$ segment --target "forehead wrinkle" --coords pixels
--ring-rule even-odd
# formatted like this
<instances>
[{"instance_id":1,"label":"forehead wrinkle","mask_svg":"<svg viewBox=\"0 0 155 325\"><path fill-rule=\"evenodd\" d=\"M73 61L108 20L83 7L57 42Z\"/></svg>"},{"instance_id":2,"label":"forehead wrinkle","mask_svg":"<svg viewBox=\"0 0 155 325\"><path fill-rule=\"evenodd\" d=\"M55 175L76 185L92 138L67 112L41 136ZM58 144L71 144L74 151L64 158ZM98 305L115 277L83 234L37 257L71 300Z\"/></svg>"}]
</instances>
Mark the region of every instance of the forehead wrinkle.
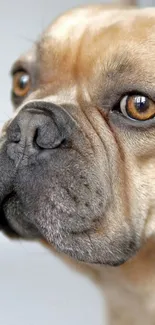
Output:
<instances>
[{"instance_id":1,"label":"forehead wrinkle","mask_svg":"<svg viewBox=\"0 0 155 325\"><path fill-rule=\"evenodd\" d=\"M115 8L111 8L111 10L107 7L101 5L99 6L94 6L83 8L75 9L68 12L61 16L55 21L51 24L49 26L45 31L40 39L38 48L38 52L42 54L44 47L48 46L56 44L61 50L61 46L66 47L71 44L75 46L76 43L82 36L86 31L93 35L96 34L105 28L110 26L119 22L126 24L126 20L123 15L128 15L128 11L126 10ZM131 23L132 16L130 17L130 25Z\"/></svg>"},{"instance_id":2,"label":"forehead wrinkle","mask_svg":"<svg viewBox=\"0 0 155 325\"><path fill-rule=\"evenodd\" d=\"M93 37L101 37L103 32L103 38L107 43L107 35L108 29L111 30L111 36L115 37L115 33L114 29L118 29L122 30L120 37L123 37L123 31L127 32L129 38L131 38L130 34L134 25L136 25L137 18L143 20L143 18L148 18L143 10L129 9L128 10L112 8L111 10L101 5L99 6L93 6L72 10L55 20L54 23L49 26L42 36L37 45L37 55L41 66L44 65L49 69L51 68L53 74L55 66L59 67L62 63L63 68L67 67L66 71L69 72L70 65L72 64L77 57L76 52L78 50L77 41L78 38L83 38L82 34L88 34L89 44L92 42L92 46L95 46ZM148 10L149 16L153 18L152 11ZM85 46L85 52L89 57L89 54ZM111 43L111 37L107 45L109 46L109 42ZM139 34L139 27L138 32Z\"/></svg>"},{"instance_id":3,"label":"forehead wrinkle","mask_svg":"<svg viewBox=\"0 0 155 325\"><path fill-rule=\"evenodd\" d=\"M95 6L88 6L80 8L76 8L67 12L58 18L46 29L44 33L44 37L55 39L61 42L68 38L79 38L85 29L89 27L92 33L98 30L116 23L121 23L123 27L127 28L132 27L132 23L138 18L144 20L147 18L149 24L149 19L154 18L155 11L149 8L144 11L143 9L129 8L120 8L117 6L93 5Z\"/></svg>"}]
</instances>

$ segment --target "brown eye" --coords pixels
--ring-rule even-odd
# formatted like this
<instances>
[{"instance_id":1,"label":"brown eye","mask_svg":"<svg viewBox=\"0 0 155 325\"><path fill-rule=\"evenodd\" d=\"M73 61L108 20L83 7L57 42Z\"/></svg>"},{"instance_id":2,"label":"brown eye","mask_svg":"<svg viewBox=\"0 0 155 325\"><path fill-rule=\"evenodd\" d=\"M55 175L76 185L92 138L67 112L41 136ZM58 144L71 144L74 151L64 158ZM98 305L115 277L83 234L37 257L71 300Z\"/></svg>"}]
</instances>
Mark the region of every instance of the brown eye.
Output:
<instances>
[{"instance_id":1,"label":"brown eye","mask_svg":"<svg viewBox=\"0 0 155 325\"><path fill-rule=\"evenodd\" d=\"M15 73L14 72L13 79L13 94L18 97L23 97L27 95L30 89L30 78L29 74L25 71L19 71Z\"/></svg>"},{"instance_id":2,"label":"brown eye","mask_svg":"<svg viewBox=\"0 0 155 325\"><path fill-rule=\"evenodd\" d=\"M145 96L139 95L130 95L123 97L123 98L120 103L120 109L123 115L132 119L143 121L153 118L155 115L155 104L152 100Z\"/></svg>"}]
</instances>

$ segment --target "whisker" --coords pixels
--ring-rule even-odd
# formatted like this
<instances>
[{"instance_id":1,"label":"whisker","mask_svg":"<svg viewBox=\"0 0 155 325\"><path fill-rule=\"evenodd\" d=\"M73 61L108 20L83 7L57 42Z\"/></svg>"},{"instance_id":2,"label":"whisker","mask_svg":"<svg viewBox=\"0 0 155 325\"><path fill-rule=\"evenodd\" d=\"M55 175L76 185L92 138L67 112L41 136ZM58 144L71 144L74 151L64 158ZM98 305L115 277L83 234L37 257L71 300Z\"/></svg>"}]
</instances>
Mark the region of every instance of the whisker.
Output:
<instances>
[{"instance_id":1,"label":"whisker","mask_svg":"<svg viewBox=\"0 0 155 325\"><path fill-rule=\"evenodd\" d=\"M5 111L4 113L9 120L11 117L12 116L9 116Z\"/></svg>"},{"instance_id":2,"label":"whisker","mask_svg":"<svg viewBox=\"0 0 155 325\"><path fill-rule=\"evenodd\" d=\"M35 45L36 44L36 40L30 38L26 36L20 35L18 33L18 36L19 38L31 43L31 44Z\"/></svg>"},{"instance_id":3,"label":"whisker","mask_svg":"<svg viewBox=\"0 0 155 325\"><path fill-rule=\"evenodd\" d=\"M90 234L86 232L88 238L90 242L93 249L94 249L94 245Z\"/></svg>"}]
</instances>

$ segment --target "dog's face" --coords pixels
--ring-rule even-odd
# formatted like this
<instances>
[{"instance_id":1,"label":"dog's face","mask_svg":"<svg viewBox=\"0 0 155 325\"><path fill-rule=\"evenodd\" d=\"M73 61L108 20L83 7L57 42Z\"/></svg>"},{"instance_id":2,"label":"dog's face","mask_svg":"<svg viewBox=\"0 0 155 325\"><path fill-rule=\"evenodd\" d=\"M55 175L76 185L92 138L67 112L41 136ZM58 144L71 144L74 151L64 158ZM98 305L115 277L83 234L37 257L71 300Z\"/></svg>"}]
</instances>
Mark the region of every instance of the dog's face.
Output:
<instances>
[{"instance_id":1,"label":"dog's face","mask_svg":"<svg viewBox=\"0 0 155 325\"><path fill-rule=\"evenodd\" d=\"M130 258L141 246L146 238L154 234L155 230L155 103L155 9L135 10L107 9L100 6L74 10L57 19L45 32L39 41L29 53L19 59L12 68L13 82L12 98L16 109L14 116L4 127L1 137L0 152L0 183L1 223L3 230L7 227L21 236L29 238L43 238L59 250L83 262L118 265Z\"/></svg>"}]
</instances>

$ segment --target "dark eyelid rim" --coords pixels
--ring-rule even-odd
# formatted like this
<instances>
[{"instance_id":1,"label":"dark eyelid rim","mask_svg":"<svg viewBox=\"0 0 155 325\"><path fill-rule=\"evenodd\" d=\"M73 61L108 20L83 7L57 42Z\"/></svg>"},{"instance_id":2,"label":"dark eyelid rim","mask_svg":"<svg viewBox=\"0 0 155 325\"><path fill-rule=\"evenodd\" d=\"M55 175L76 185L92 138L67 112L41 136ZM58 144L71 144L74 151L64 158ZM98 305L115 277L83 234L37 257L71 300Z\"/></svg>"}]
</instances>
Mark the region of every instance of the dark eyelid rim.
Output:
<instances>
[{"instance_id":1,"label":"dark eyelid rim","mask_svg":"<svg viewBox=\"0 0 155 325\"><path fill-rule=\"evenodd\" d=\"M150 128L155 126L155 117L152 118L144 121L141 121L130 118L125 117L124 115L115 110L114 111L110 111L110 116L111 122L115 124L120 126L122 128L127 128L125 127L132 128L136 128L140 130Z\"/></svg>"},{"instance_id":2,"label":"dark eyelid rim","mask_svg":"<svg viewBox=\"0 0 155 325\"><path fill-rule=\"evenodd\" d=\"M28 66L27 68L26 62L18 61L16 61L13 65L10 71L11 78L12 77L18 72L23 72L21 71L28 73L29 73L28 70Z\"/></svg>"}]
</instances>

